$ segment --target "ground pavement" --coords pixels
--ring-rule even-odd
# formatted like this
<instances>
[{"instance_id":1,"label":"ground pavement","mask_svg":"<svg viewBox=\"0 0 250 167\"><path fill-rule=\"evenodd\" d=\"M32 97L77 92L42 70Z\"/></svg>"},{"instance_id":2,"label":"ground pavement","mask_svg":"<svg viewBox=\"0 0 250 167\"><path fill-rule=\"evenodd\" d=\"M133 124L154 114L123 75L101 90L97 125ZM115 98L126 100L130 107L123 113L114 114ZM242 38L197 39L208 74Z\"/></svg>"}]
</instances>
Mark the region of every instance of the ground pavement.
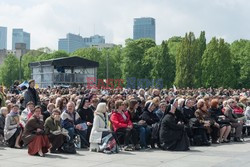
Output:
<instances>
[{"instance_id":1,"label":"ground pavement","mask_svg":"<svg viewBox=\"0 0 250 167\"><path fill-rule=\"evenodd\" d=\"M121 152L117 154L107 155L108 154L90 152L86 150L78 150L78 154L74 155L58 154L47 154L46 157L29 156L27 153L27 149L12 149L5 147L0 147L0 167L91 167L160 167L228 167L250 167L250 138L247 138L244 143L233 143L217 145L213 145L209 147L191 147L191 151L185 152L173 152L157 150L153 150L132 152Z\"/></svg>"}]
</instances>

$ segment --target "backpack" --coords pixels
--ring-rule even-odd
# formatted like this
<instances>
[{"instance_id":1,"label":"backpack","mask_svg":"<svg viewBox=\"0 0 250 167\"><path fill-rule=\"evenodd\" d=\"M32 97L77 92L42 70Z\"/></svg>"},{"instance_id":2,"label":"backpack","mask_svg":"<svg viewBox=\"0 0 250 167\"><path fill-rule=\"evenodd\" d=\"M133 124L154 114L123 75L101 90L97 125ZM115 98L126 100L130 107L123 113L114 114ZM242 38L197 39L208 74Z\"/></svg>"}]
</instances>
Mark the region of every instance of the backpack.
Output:
<instances>
[{"instance_id":1,"label":"backpack","mask_svg":"<svg viewBox=\"0 0 250 167\"><path fill-rule=\"evenodd\" d=\"M98 147L100 147L100 151L101 151L108 154L114 153L118 153L119 151L117 143L114 137L113 136L111 132L110 134L102 138L102 144Z\"/></svg>"}]
</instances>

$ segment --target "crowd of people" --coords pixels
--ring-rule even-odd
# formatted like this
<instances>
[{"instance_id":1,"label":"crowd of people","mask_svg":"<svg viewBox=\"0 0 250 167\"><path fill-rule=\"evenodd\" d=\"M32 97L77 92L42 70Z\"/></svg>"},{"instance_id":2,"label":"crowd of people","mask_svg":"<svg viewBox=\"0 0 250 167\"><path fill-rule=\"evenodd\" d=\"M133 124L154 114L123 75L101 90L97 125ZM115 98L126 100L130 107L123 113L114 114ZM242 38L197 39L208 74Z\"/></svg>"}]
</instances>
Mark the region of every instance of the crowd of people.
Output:
<instances>
[{"instance_id":1,"label":"crowd of people","mask_svg":"<svg viewBox=\"0 0 250 167\"><path fill-rule=\"evenodd\" d=\"M75 148L86 148L95 151L107 153L116 153L122 150L127 151L154 149L158 148L163 150L182 151L190 150L190 146L209 146L212 144L219 144L233 142L243 142L243 135L250 135L250 129L248 129L250 117L250 89L244 89L237 90L220 88L216 89L208 88L192 89L188 88L184 89L136 89L127 89L123 88L112 90L87 89L86 87L81 87L65 88L59 87L53 88L35 89L35 81L30 79L28 89L21 88L17 86L11 89L5 89L0 85L0 142L12 148L21 149L28 146L28 154L33 155L44 156L46 152L55 153L76 153Z\"/></svg>"}]
</instances>

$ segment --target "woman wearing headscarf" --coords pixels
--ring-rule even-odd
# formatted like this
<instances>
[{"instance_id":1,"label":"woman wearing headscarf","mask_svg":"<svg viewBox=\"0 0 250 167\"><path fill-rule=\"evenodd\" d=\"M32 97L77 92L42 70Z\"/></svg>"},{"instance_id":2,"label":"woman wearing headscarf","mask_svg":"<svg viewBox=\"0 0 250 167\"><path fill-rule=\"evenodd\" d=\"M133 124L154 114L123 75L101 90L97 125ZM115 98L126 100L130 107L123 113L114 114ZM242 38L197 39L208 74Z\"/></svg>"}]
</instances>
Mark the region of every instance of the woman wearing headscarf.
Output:
<instances>
[{"instance_id":1,"label":"woman wearing headscarf","mask_svg":"<svg viewBox=\"0 0 250 167\"><path fill-rule=\"evenodd\" d=\"M22 132L22 128L20 124L19 111L19 106L17 105L13 105L10 113L6 116L5 120L4 135L5 140L8 142L8 146L12 148L14 147L17 148L21 148L20 144Z\"/></svg>"},{"instance_id":2,"label":"woman wearing headscarf","mask_svg":"<svg viewBox=\"0 0 250 167\"><path fill-rule=\"evenodd\" d=\"M88 128L87 129L87 133L86 140L89 141L89 138L93 124L94 114L93 110L92 110L89 108L90 104L89 98L83 98L81 101L81 102L77 110L78 113L83 121L86 122Z\"/></svg>"},{"instance_id":3,"label":"woman wearing headscarf","mask_svg":"<svg viewBox=\"0 0 250 167\"><path fill-rule=\"evenodd\" d=\"M189 150L189 142L188 137L185 130L184 124L178 120L175 114L176 111L175 103L171 104L169 107L168 113L167 111L161 122L160 129L160 137L161 147L163 150L180 151L185 151Z\"/></svg>"},{"instance_id":4,"label":"woman wearing headscarf","mask_svg":"<svg viewBox=\"0 0 250 167\"><path fill-rule=\"evenodd\" d=\"M142 114L140 117L140 119L146 122L147 128L150 128L151 130L151 137L150 142L151 148L155 148L155 143L157 143L155 136L153 132L156 132L154 131L158 128L157 122L158 123L160 121L158 117L153 111L154 111L156 106L155 105L153 102L154 101L151 101L147 102ZM156 124L157 125L157 126L155 126Z\"/></svg>"},{"instance_id":5,"label":"woman wearing headscarf","mask_svg":"<svg viewBox=\"0 0 250 167\"><path fill-rule=\"evenodd\" d=\"M36 106L33 112L33 114L26 124L24 129L23 140L25 145L28 145L28 153L31 155L37 155L37 154L42 157L44 157L44 154L48 152L48 150L51 146L51 145L47 136L45 133L44 128L44 124L43 119L41 113L41 108L40 106Z\"/></svg>"},{"instance_id":6,"label":"woman wearing headscarf","mask_svg":"<svg viewBox=\"0 0 250 167\"><path fill-rule=\"evenodd\" d=\"M90 142L90 149L92 152L93 146L97 144L99 148L97 149L100 151L108 152L110 153L117 152L117 148L113 148L118 144L113 145L112 148L108 145L108 142L112 140L117 140L114 138L116 138L114 133L112 133L108 125L108 119L107 108L106 103L99 103L94 113L94 116L93 127L91 131L89 142Z\"/></svg>"}]
</instances>

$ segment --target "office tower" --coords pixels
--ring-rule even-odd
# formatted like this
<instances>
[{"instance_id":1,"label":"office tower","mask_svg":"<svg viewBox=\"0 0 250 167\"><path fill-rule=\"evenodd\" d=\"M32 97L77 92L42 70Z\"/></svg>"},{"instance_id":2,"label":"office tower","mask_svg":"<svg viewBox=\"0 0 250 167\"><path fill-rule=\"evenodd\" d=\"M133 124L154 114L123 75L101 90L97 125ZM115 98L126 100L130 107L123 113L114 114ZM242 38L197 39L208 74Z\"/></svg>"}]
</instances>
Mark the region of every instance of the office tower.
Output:
<instances>
[{"instance_id":1,"label":"office tower","mask_svg":"<svg viewBox=\"0 0 250 167\"><path fill-rule=\"evenodd\" d=\"M150 38L154 40L155 40L155 19L150 17L144 17L140 18L136 18L134 19L133 34L133 39L137 39L146 38Z\"/></svg>"}]
</instances>

